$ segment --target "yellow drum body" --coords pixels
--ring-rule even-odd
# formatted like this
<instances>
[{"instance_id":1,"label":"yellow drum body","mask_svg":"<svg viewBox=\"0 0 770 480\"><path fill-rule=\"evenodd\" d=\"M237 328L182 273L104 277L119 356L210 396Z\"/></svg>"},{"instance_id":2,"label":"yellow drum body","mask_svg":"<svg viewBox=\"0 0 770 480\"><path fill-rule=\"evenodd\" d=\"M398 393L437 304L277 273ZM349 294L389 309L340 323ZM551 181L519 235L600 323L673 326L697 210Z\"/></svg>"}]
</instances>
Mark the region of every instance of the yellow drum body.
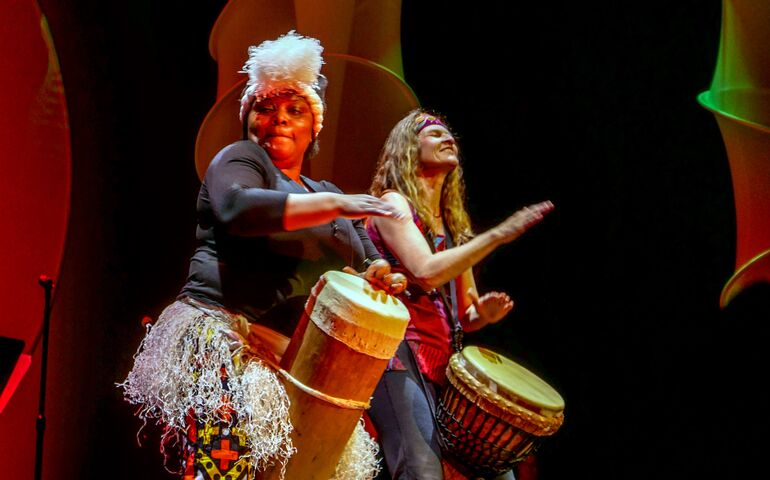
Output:
<instances>
[{"instance_id":1,"label":"yellow drum body","mask_svg":"<svg viewBox=\"0 0 770 480\"><path fill-rule=\"evenodd\" d=\"M518 462L523 460L539 446L543 439L555 433L563 422L564 401L558 392L530 371L510 360L490 350L474 346L469 346L451 357L447 370L448 383L439 399L437 410L439 430L447 449L444 453L451 461L470 470L474 475L493 476L509 470Z\"/></svg>"},{"instance_id":2,"label":"yellow drum body","mask_svg":"<svg viewBox=\"0 0 770 480\"><path fill-rule=\"evenodd\" d=\"M289 412L293 426L292 440L297 452L287 461L285 479L326 480L332 477L343 450L369 401L389 359L393 356L404 335L409 318L408 310L398 299L372 287L368 282L360 277L337 271L331 271L324 274L315 286L305 307L305 311L281 361L281 367L292 376L293 382L284 382L291 403ZM280 466L260 474L260 479L273 479L282 478Z\"/></svg>"}]
</instances>

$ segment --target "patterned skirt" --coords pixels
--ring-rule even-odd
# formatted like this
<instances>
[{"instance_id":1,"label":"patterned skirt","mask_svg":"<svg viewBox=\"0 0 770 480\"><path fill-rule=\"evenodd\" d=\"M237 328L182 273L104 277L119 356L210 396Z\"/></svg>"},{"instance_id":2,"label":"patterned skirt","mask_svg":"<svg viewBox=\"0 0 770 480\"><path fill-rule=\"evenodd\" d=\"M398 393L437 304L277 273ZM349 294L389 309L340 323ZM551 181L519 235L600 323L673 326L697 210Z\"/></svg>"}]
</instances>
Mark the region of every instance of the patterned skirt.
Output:
<instances>
[{"instance_id":1,"label":"patterned skirt","mask_svg":"<svg viewBox=\"0 0 770 480\"><path fill-rule=\"evenodd\" d=\"M249 479L258 471L275 466L282 468L295 452L291 439L292 426L289 416L289 399L278 375L270 365L276 365L275 342L262 341L244 316L191 299L181 299L168 306L148 330L134 358L134 366L123 383L119 384L127 401L140 406L137 416L145 422L154 421L165 426L161 446L167 460L181 453L182 465L166 465L167 469L182 473L184 480ZM374 478L377 473L377 446L360 424L354 432L337 467L335 479L361 480ZM177 446L183 451L172 452L172 446Z\"/></svg>"}]
</instances>

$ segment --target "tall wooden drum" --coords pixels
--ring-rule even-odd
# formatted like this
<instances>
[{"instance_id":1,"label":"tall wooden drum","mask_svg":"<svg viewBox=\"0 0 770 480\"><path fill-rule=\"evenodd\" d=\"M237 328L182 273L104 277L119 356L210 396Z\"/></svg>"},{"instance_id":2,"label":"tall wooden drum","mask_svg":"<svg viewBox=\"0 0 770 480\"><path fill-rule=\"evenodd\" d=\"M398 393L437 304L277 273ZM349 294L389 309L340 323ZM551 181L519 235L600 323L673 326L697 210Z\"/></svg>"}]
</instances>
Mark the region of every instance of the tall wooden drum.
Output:
<instances>
[{"instance_id":1,"label":"tall wooden drum","mask_svg":"<svg viewBox=\"0 0 770 480\"><path fill-rule=\"evenodd\" d=\"M332 477L345 446L369 401L380 378L403 337L409 320L408 310L398 299L372 287L367 281L357 276L337 271L331 271L324 274L313 289L300 322L281 361L281 366L294 380L284 382L291 404L289 413L293 425L292 440L297 451L287 462L285 479L326 480ZM279 478L279 474L276 469L264 473L260 478Z\"/></svg>"},{"instance_id":2,"label":"tall wooden drum","mask_svg":"<svg viewBox=\"0 0 770 480\"><path fill-rule=\"evenodd\" d=\"M487 477L496 476L509 470L517 463L523 460L537 448L543 440L557 431L563 422L564 401L559 393L544 381L522 366L488 349L474 346L468 346L452 356L447 371L448 383L441 395L437 407L437 415L440 433L446 446L445 456L451 465L472 475Z\"/></svg>"}]
</instances>

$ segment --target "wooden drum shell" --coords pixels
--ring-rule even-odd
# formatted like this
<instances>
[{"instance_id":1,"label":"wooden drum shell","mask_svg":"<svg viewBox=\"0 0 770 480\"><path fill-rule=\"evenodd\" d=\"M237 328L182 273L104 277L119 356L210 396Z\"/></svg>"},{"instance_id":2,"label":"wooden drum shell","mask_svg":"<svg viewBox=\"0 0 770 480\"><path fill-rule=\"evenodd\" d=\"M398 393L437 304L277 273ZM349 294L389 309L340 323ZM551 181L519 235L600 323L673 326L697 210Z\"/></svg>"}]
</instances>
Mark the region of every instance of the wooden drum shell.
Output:
<instances>
[{"instance_id":1,"label":"wooden drum shell","mask_svg":"<svg viewBox=\"0 0 770 480\"><path fill-rule=\"evenodd\" d=\"M404 334L409 317L408 310L396 299L372 288L363 280L341 272L327 272L315 287L289 345L281 361L281 367L297 381L306 387L327 396L361 405L367 405L381 376ZM289 460L286 466L285 478L329 480L333 475L344 449L363 413L363 408L346 408L303 391L291 382L283 382L291 402L289 412L293 427L292 441L297 451ZM344 295L331 298L323 290L327 288L343 292L352 292L361 297L357 299L344 300ZM279 478L279 467L263 474L260 478Z\"/></svg>"},{"instance_id":2,"label":"wooden drum shell","mask_svg":"<svg viewBox=\"0 0 770 480\"><path fill-rule=\"evenodd\" d=\"M544 416L515 403L493 391L479 381L463 367L459 354L454 354L450 361L447 371L448 383L439 398L436 414L439 425L439 432L447 448L444 453L452 464L469 469L474 475L493 476L506 472L536 450L544 439L557 431L563 422L564 416L561 412L553 416Z\"/></svg>"}]
</instances>

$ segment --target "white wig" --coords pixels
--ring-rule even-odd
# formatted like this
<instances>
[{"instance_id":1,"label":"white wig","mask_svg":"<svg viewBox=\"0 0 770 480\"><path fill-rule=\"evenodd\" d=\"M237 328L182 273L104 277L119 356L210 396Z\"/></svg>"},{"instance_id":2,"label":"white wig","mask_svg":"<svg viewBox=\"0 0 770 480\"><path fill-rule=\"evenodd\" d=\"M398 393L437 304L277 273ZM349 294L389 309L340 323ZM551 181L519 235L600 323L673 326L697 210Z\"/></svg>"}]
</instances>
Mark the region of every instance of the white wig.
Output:
<instances>
[{"instance_id":1,"label":"white wig","mask_svg":"<svg viewBox=\"0 0 770 480\"><path fill-rule=\"evenodd\" d=\"M292 92L306 99L314 116L313 132L316 137L322 128L324 109L322 97L326 79L319 73L324 60L321 55L323 48L317 39L302 36L292 30L274 40L263 41L259 46L249 46L248 51L249 57L243 68L242 73L247 73L249 77L241 99L240 118L243 123L253 103L279 94Z\"/></svg>"}]
</instances>

